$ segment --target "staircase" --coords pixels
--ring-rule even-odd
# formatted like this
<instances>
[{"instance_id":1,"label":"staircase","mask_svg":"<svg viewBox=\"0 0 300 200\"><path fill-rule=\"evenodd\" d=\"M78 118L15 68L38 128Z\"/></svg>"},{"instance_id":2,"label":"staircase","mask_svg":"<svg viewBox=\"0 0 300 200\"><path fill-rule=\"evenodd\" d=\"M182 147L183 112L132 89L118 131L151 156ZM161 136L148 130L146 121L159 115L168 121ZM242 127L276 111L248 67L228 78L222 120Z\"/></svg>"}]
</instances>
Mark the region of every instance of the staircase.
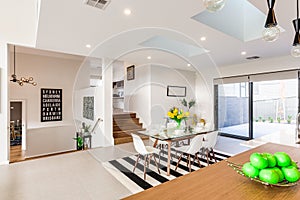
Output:
<instances>
[{"instance_id":1,"label":"staircase","mask_svg":"<svg viewBox=\"0 0 300 200\"><path fill-rule=\"evenodd\" d=\"M142 126L143 126L142 123L139 122L139 118L136 118L136 113L124 113L120 114L114 114L113 117L113 131L114 143L115 145L120 144L132 142L131 132L132 133L137 133L137 131L144 130ZM142 139L148 139L148 137L142 137Z\"/></svg>"}]
</instances>

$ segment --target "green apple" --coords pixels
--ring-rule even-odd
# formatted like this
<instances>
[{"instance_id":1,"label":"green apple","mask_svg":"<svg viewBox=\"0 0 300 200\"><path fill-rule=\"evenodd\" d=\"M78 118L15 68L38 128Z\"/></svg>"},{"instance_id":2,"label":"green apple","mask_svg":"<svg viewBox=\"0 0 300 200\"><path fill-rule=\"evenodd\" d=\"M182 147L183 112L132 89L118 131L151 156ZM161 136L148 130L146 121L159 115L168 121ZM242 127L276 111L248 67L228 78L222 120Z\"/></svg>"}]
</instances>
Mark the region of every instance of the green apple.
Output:
<instances>
[{"instance_id":1,"label":"green apple","mask_svg":"<svg viewBox=\"0 0 300 200\"><path fill-rule=\"evenodd\" d=\"M277 173L279 176L279 181L277 182L282 182L284 179L285 178L283 172L277 167L273 167L275 168L270 168L272 169L277 172Z\"/></svg>"},{"instance_id":2,"label":"green apple","mask_svg":"<svg viewBox=\"0 0 300 200\"><path fill-rule=\"evenodd\" d=\"M288 166L286 167L282 167L282 171L286 180L290 182L295 182L299 180L300 176L299 172L297 168L293 166Z\"/></svg>"},{"instance_id":3,"label":"green apple","mask_svg":"<svg viewBox=\"0 0 300 200\"><path fill-rule=\"evenodd\" d=\"M257 153L252 153L250 157L250 161L251 165L259 169L263 169L267 167L268 167L268 159L262 156L261 154Z\"/></svg>"},{"instance_id":4,"label":"green apple","mask_svg":"<svg viewBox=\"0 0 300 200\"><path fill-rule=\"evenodd\" d=\"M277 184L279 182L279 178L280 178L278 174L274 169L270 168L268 168L260 170L259 175L259 179L264 182L271 184Z\"/></svg>"},{"instance_id":5,"label":"green apple","mask_svg":"<svg viewBox=\"0 0 300 200\"><path fill-rule=\"evenodd\" d=\"M257 167L252 166L250 162L248 162L244 164L242 168L243 173L247 176L253 178L258 176L259 174L259 169L255 168Z\"/></svg>"},{"instance_id":6,"label":"green apple","mask_svg":"<svg viewBox=\"0 0 300 200\"><path fill-rule=\"evenodd\" d=\"M267 158L268 162L268 167L271 168L276 166L277 162L275 156L271 155L273 154L267 153L262 153L262 156L266 158Z\"/></svg>"},{"instance_id":7,"label":"green apple","mask_svg":"<svg viewBox=\"0 0 300 200\"><path fill-rule=\"evenodd\" d=\"M291 166L293 166L297 168L298 170L299 168L296 162L295 161L291 161Z\"/></svg>"},{"instance_id":8,"label":"green apple","mask_svg":"<svg viewBox=\"0 0 300 200\"><path fill-rule=\"evenodd\" d=\"M274 152L275 159L276 157L277 164L278 166L283 167L289 166L291 163L291 159L289 155L287 153L283 152L276 152L275 154Z\"/></svg>"}]
</instances>

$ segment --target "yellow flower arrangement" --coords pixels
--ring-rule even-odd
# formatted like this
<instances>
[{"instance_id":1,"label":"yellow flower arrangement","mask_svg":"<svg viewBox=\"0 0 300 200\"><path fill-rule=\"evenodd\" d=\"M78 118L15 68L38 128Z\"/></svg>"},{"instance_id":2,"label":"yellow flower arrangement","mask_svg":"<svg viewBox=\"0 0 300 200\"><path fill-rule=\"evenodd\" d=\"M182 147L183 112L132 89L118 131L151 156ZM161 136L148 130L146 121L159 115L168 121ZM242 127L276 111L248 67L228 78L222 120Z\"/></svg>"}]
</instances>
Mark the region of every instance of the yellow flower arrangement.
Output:
<instances>
[{"instance_id":1,"label":"yellow flower arrangement","mask_svg":"<svg viewBox=\"0 0 300 200\"><path fill-rule=\"evenodd\" d=\"M169 118L177 122L178 125L177 126L179 129L182 120L186 119L189 115L189 112L185 112L181 109L176 108L178 107L175 107L171 108L167 114Z\"/></svg>"}]
</instances>

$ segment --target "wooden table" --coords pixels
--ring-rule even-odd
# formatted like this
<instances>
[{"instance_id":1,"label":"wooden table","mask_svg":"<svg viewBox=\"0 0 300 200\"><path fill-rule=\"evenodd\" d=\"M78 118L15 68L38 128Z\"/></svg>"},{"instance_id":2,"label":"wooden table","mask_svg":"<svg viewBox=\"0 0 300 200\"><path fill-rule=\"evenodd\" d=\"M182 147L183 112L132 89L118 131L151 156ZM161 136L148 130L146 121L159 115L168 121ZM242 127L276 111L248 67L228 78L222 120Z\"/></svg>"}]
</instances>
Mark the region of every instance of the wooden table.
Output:
<instances>
[{"instance_id":1,"label":"wooden table","mask_svg":"<svg viewBox=\"0 0 300 200\"><path fill-rule=\"evenodd\" d=\"M234 200L238 199L247 200L262 200L266 199L279 200L293 200L300 199L300 184L290 187L274 187L266 186L248 179L238 174L232 169L228 167L226 161L222 161L186 175L136 194L125 198L127 200L140 200L154 199L173 200L180 199L187 200L204 199L213 200L218 199L227 200ZM228 160L237 163L244 163L248 161L251 153L256 152L268 152L272 153L280 151L286 152L296 161L300 161L300 149L293 147L270 143L266 144L229 158Z\"/></svg>"},{"instance_id":2,"label":"wooden table","mask_svg":"<svg viewBox=\"0 0 300 200\"><path fill-rule=\"evenodd\" d=\"M167 134L162 137L163 136L158 134L152 135L154 134L149 134L149 131L138 131L139 134L151 137L157 140L155 142L153 145L155 148L159 139L160 140L168 142L168 150L167 169L167 173L168 177L170 175L171 157L171 143L176 141L180 141L194 137L197 135L202 134L206 134L209 132L213 132L208 130L203 129L202 131L196 132L191 132L179 134L178 135L174 134Z\"/></svg>"}]
</instances>

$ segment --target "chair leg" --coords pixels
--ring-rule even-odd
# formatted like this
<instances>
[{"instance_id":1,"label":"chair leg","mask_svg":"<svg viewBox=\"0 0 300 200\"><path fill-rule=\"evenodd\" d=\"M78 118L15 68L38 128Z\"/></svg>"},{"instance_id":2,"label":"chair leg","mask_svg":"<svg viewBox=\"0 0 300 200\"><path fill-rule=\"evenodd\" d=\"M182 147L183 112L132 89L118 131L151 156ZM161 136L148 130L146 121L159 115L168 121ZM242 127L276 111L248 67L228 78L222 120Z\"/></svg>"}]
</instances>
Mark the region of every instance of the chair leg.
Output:
<instances>
[{"instance_id":1,"label":"chair leg","mask_svg":"<svg viewBox=\"0 0 300 200\"><path fill-rule=\"evenodd\" d=\"M198 157L198 153L197 152L195 156L198 162L200 169L202 167L200 161Z\"/></svg>"},{"instance_id":2,"label":"chair leg","mask_svg":"<svg viewBox=\"0 0 300 200\"><path fill-rule=\"evenodd\" d=\"M191 155L189 153L188 158L188 162L189 172L191 172Z\"/></svg>"},{"instance_id":3,"label":"chair leg","mask_svg":"<svg viewBox=\"0 0 300 200\"><path fill-rule=\"evenodd\" d=\"M144 180L146 180L146 167L147 163L148 155L145 155L144 158Z\"/></svg>"},{"instance_id":4,"label":"chair leg","mask_svg":"<svg viewBox=\"0 0 300 200\"><path fill-rule=\"evenodd\" d=\"M180 162L182 158L183 154L181 154L178 160L175 170L176 171Z\"/></svg>"},{"instance_id":5,"label":"chair leg","mask_svg":"<svg viewBox=\"0 0 300 200\"><path fill-rule=\"evenodd\" d=\"M217 162L214 151L215 150L211 149L212 155L213 153L213 158L215 161L216 164Z\"/></svg>"},{"instance_id":6,"label":"chair leg","mask_svg":"<svg viewBox=\"0 0 300 200\"><path fill-rule=\"evenodd\" d=\"M209 165L209 151L207 149L206 152L207 165Z\"/></svg>"},{"instance_id":7,"label":"chair leg","mask_svg":"<svg viewBox=\"0 0 300 200\"><path fill-rule=\"evenodd\" d=\"M156 160L155 156L153 156L154 161L157 167L159 173L160 175L160 172L158 164Z\"/></svg>"},{"instance_id":8,"label":"chair leg","mask_svg":"<svg viewBox=\"0 0 300 200\"><path fill-rule=\"evenodd\" d=\"M140 158L140 154L139 153L135 164L135 165L133 169L133 173L134 172L137 166L139 158Z\"/></svg>"}]
</instances>

